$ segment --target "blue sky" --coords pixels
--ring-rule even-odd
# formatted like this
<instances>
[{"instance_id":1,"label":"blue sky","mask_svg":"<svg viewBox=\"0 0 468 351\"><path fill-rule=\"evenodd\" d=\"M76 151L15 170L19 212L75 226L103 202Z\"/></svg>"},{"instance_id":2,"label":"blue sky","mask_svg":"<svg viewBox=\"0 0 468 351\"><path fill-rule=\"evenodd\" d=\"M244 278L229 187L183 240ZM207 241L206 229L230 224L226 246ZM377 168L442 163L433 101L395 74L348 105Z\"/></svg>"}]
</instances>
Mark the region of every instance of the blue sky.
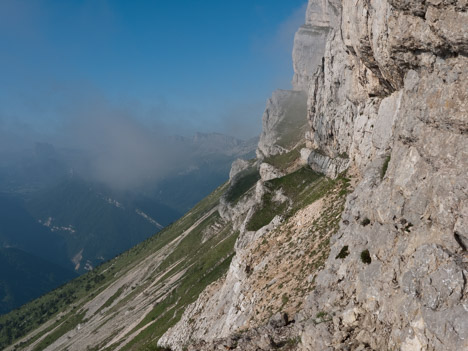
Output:
<instances>
[{"instance_id":1,"label":"blue sky","mask_svg":"<svg viewBox=\"0 0 468 351\"><path fill-rule=\"evenodd\" d=\"M47 134L59 132L72 118L85 118L95 106L105 106L106 113L124 113L140 123L157 128L165 128L171 133L189 133L194 130L223 132L243 137L255 136L260 130L260 121L266 99L275 88L289 88L292 75L291 52L294 32L303 21L305 10L305 0L236 0L165 1L89 0L80 1L0 0L0 125L13 125Z\"/></svg>"}]
</instances>

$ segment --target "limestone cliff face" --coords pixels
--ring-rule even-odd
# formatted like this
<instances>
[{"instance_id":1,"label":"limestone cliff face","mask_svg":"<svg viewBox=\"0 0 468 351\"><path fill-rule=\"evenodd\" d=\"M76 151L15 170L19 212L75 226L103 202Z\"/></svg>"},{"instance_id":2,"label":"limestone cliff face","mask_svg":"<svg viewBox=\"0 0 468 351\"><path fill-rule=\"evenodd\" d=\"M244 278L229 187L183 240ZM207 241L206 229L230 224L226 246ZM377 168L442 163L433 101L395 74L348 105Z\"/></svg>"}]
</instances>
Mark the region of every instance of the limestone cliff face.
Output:
<instances>
[{"instance_id":1,"label":"limestone cliff face","mask_svg":"<svg viewBox=\"0 0 468 351\"><path fill-rule=\"evenodd\" d=\"M290 315L295 312L294 322L275 317L269 323L259 296L266 294L251 277L251 264L264 265L255 254L259 239L267 232L281 242L280 222L276 221L256 232L245 231L239 236L234 260L226 277L205 291L196 303L189 308L180 322L162 338L161 343L178 350L185 346L210 350L222 345L231 349L270 349L281 344L286 336L298 342L289 344L291 349L312 350L461 350L468 349L468 75L468 2L464 0L310 0L305 24L296 35L293 57L295 72L293 88L307 93L307 115L309 126L301 156L311 167L333 178L346 169L356 183L355 191L348 196L341 218L339 230L332 236L330 253L323 269L311 278L314 282L309 294L297 293L300 307L286 311ZM304 291L298 276L289 288ZM309 217L326 215L315 208L304 214ZM282 152L259 147L264 156ZM296 256L291 254L286 260L295 265ZM292 235L302 240L300 227ZM320 53L320 60L312 53Z\"/></svg>"},{"instance_id":2,"label":"limestone cliff face","mask_svg":"<svg viewBox=\"0 0 468 351\"><path fill-rule=\"evenodd\" d=\"M312 131L308 134L311 149L319 149L332 160L338 153L345 152L350 157L350 165L360 180L353 194L349 196L340 231L335 237L326 269L319 275L317 290L308 298L310 310L327 310L336 316L325 331L312 326L307 327L304 336L304 348L317 349L316 338L319 334L329 348L343 345L346 338L354 339L354 348L363 345L371 349L434 350L456 350L468 347L467 272L466 231L458 228L466 227L468 144L467 134L468 120L468 61L466 55L468 17L466 1L342 1L341 25L330 33L323 66L311 82L309 93L309 119ZM334 259L346 245L350 253L345 259ZM361 258L369 252L368 260Z\"/></svg>"},{"instance_id":3,"label":"limestone cliff face","mask_svg":"<svg viewBox=\"0 0 468 351\"><path fill-rule=\"evenodd\" d=\"M292 83L294 90L307 91L311 80L319 64L321 64L325 49L327 38L330 31L336 24L339 18L339 9L336 5L325 0L309 2L307 9L305 24L299 28L294 38L293 59L294 75Z\"/></svg>"}]
</instances>

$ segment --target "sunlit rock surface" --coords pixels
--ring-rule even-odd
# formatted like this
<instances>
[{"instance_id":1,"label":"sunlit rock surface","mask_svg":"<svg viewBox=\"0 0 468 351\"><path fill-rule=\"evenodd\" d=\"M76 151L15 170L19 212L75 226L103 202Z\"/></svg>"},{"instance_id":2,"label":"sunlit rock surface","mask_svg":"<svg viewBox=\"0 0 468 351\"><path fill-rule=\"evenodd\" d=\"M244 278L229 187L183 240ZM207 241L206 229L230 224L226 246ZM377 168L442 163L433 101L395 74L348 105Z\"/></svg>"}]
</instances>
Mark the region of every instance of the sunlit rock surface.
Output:
<instances>
[{"instance_id":1,"label":"sunlit rock surface","mask_svg":"<svg viewBox=\"0 0 468 351\"><path fill-rule=\"evenodd\" d=\"M261 303L247 297L266 293L245 274L245 266L253 260L255 253L244 248L254 247L258 234L245 237L226 278L207 290L186 313L187 317L165 335L162 342L177 349L182 345L199 350L211 350L223 347L240 350L265 350L290 345L290 349L313 350L468 350L468 254L468 176L468 68L467 49L468 17L466 1L371 0L315 1L310 0L305 23L296 35L293 59L295 71L294 89L308 92L308 117L310 128L306 135L306 148L301 148L301 161L331 177L336 177L347 168L356 185L353 193L348 196L338 231L331 239L331 250L324 269L314 278L315 284L293 321L271 325L267 316L259 323ZM260 150L265 156L282 152L268 147L268 139L264 136ZM193 339L183 339L181 331L190 316L193 326L186 331ZM293 254L287 260L294 261Z\"/></svg>"}]
</instances>

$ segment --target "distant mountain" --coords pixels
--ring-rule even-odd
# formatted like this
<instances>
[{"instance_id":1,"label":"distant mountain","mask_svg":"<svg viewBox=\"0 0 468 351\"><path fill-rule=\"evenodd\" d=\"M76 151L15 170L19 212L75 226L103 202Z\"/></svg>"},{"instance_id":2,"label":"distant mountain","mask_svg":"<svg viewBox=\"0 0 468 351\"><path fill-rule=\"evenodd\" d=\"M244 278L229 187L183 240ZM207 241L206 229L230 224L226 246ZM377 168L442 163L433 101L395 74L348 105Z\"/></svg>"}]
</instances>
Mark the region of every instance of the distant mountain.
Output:
<instances>
[{"instance_id":1,"label":"distant mountain","mask_svg":"<svg viewBox=\"0 0 468 351\"><path fill-rule=\"evenodd\" d=\"M9 247L18 248L22 250L66 268L71 268L70 262L66 252L66 242L58 233L52 232L47 228L40 224L37 220L26 208L25 202L19 195L0 193L0 247Z\"/></svg>"},{"instance_id":2,"label":"distant mountain","mask_svg":"<svg viewBox=\"0 0 468 351\"><path fill-rule=\"evenodd\" d=\"M15 308L56 288L78 275L74 272L15 248L0 248L0 314L5 313Z\"/></svg>"},{"instance_id":3,"label":"distant mountain","mask_svg":"<svg viewBox=\"0 0 468 351\"><path fill-rule=\"evenodd\" d=\"M251 157L256 156L251 152L256 149L258 141L258 137L252 138L247 140L243 140L230 136L218 133L196 133L190 140L195 152L201 155L217 154L229 156L240 157L248 155L252 153Z\"/></svg>"},{"instance_id":4,"label":"distant mountain","mask_svg":"<svg viewBox=\"0 0 468 351\"><path fill-rule=\"evenodd\" d=\"M58 151L52 144L37 142L30 146L25 146L22 150L10 151L0 150L0 192L19 193L28 193L54 184L67 174L70 168L67 161L62 153Z\"/></svg>"},{"instance_id":5,"label":"distant mountain","mask_svg":"<svg viewBox=\"0 0 468 351\"><path fill-rule=\"evenodd\" d=\"M178 149L182 154L179 162L175 162L171 172L162 179L157 179L136 189L116 190L84 173L89 156L82 150L62 149L47 143L38 143L17 153L8 153L0 150L0 242L0 247L16 249L27 255L48 261L65 269L81 274L86 272L141 242L176 220L195 204L226 180L232 161L238 157L253 158L257 139L246 141L216 133L198 133L191 137L170 137L168 148ZM16 291L9 288L8 299L4 301L0 299L0 311L7 311L16 304L7 301L27 301L23 298L16 299ZM32 292L27 297L36 297L45 292L39 286L53 286L39 284L35 296ZM29 275L18 270L18 284ZM46 266L37 264L38 269ZM47 276L47 269L42 275Z\"/></svg>"},{"instance_id":6,"label":"distant mountain","mask_svg":"<svg viewBox=\"0 0 468 351\"><path fill-rule=\"evenodd\" d=\"M158 200L182 213L186 212L202 199L212 192L218 186L225 182L228 176L232 162L237 158L250 159L255 157L255 152L258 141L257 137L245 141L229 136L217 133L196 133L192 138L177 136L173 138L181 145L191 153L191 161L187 163L175 174L160 181L153 195Z\"/></svg>"},{"instance_id":7,"label":"distant mountain","mask_svg":"<svg viewBox=\"0 0 468 351\"><path fill-rule=\"evenodd\" d=\"M47 230L60 236L66 244L66 253L75 270L80 273L90 270L104 261L109 259L149 237L180 216L180 213L153 200L140 197L132 199L122 194L115 194L109 189L103 185L88 182L76 176L70 176L53 186L33 194L25 203L28 210L37 220ZM138 207L139 202L142 206Z\"/></svg>"}]
</instances>

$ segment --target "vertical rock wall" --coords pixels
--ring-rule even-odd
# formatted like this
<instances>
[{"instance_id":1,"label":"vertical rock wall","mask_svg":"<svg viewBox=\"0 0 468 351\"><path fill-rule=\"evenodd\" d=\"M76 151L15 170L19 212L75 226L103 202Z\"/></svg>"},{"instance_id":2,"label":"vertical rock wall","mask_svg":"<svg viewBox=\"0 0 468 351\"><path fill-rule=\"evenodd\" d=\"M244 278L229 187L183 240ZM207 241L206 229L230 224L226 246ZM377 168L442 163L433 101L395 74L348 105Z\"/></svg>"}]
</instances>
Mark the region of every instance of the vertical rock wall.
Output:
<instances>
[{"instance_id":1,"label":"vertical rock wall","mask_svg":"<svg viewBox=\"0 0 468 351\"><path fill-rule=\"evenodd\" d=\"M303 348L307 350L337 349L460 350L468 348L468 276L467 233L468 179L468 69L467 48L468 18L466 1L402 1L342 0L341 24L330 31L322 68L316 72L309 85L309 120L311 129L307 136L311 150L309 161L312 166L328 173L339 154L347 154L352 172L361 180L353 193L349 196L339 232L334 238L331 252L326 268L319 276L317 289L308 299L308 304L304 311ZM310 318L323 311L334 318L318 327ZM346 245L350 254L344 258L336 258ZM330 163L317 163L317 150Z\"/></svg>"},{"instance_id":2,"label":"vertical rock wall","mask_svg":"<svg viewBox=\"0 0 468 351\"><path fill-rule=\"evenodd\" d=\"M309 0L305 24L296 35L293 56L295 73L293 81L294 89L307 92L309 130L305 135L306 147L301 154L313 168L333 177L347 169L357 182L356 190L348 197L338 233L331 240L331 251L324 270L317 276L315 289L305 300L302 310L295 318L295 333L301 340L294 348L305 350L468 350L468 104L468 1L461 0ZM229 334L242 327L255 310L255 305L243 309L241 292L245 273L241 269L250 258L241 249L248 246L249 237L241 235L238 250L225 282L219 282L216 303L210 305L210 291L190 308L204 310L203 321L192 321L210 332L195 335L200 340L209 341ZM164 336L169 345L177 342L176 331L190 328L188 322Z\"/></svg>"}]
</instances>

